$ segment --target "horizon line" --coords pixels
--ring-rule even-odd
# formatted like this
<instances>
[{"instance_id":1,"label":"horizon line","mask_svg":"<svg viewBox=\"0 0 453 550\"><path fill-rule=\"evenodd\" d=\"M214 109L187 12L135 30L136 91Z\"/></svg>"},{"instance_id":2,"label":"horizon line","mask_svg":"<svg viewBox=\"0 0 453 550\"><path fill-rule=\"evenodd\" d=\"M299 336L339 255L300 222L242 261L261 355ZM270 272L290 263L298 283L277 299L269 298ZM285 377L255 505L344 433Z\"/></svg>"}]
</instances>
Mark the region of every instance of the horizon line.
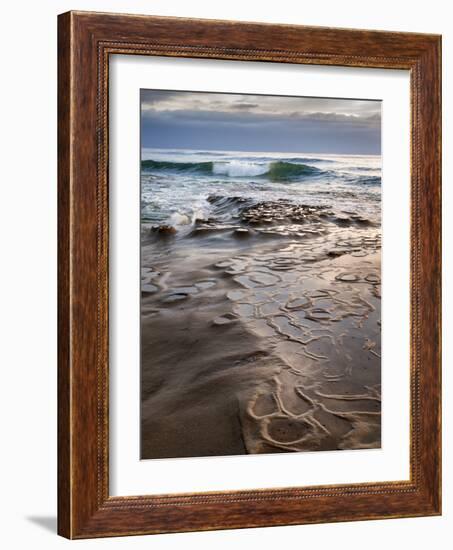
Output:
<instances>
[{"instance_id":1,"label":"horizon line","mask_svg":"<svg viewBox=\"0 0 453 550\"><path fill-rule=\"evenodd\" d=\"M336 156L382 156L382 152L376 153L344 153L338 152L304 151L299 151L295 152L291 151L279 151L275 150L271 151L267 150L258 150L254 151L241 149L212 149L208 147L205 148L193 149L185 147L177 147L177 146L169 148L163 147L155 147L142 145L140 150L147 149L166 151L173 150L182 151L205 152L203 151L212 152L226 152L231 153L235 152L250 153L274 153L299 155L310 155L315 154Z\"/></svg>"}]
</instances>

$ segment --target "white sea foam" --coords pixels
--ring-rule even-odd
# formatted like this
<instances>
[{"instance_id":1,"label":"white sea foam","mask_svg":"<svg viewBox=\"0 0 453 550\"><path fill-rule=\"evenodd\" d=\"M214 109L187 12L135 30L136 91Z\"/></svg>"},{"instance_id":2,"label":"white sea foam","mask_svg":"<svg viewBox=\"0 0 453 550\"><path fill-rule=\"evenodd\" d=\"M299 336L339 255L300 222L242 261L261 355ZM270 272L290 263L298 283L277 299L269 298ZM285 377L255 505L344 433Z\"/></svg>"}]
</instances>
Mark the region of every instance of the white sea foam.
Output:
<instances>
[{"instance_id":1,"label":"white sea foam","mask_svg":"<svg viewBox=\"0 0 453 550\"><path fill-rule=\"evenodd\" d=\"M226 162L214 162L213 167L213 173L219 175L226 175L232 177L257 176L262 175L268 172L270 163L257 163L238 160L233 160Z\"/></svg>"},{"instance_id":2,"label":"white sea foam","mask_svg":"<svg viewBox=\"0 0 453 550\"><path fill-rule=\"evenodd\" d=\"M208 215L208 206L204 207L200 205L194 205L194 207L186 212L182 212L176 211L172 213L169 217L169 224L175 227L180 231L181 231L185 234L185 230L189 231L193 225L194 226L197 219L205 219Z\"/></svg>"},{"instance_id":3,"label":"white sea foam","mask_svg":"<svg viewBox=\"0 0 453 550\"><path fill-rule=\"evenodd\" d=\"M175 213L172 213L169 219L171 225L176 226L184 225L188 225L192 223L192 217L187 214L182 214L178 212L173 212Z\"/></svg>"}]
</instances>

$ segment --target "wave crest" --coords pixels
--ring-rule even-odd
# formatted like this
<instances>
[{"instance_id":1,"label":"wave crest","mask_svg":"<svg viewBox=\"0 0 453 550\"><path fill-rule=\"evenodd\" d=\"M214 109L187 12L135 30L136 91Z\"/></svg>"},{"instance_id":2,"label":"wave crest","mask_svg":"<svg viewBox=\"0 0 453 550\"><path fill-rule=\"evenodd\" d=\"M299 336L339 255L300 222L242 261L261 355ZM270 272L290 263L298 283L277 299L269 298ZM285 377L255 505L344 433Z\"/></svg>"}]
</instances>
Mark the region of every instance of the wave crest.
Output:
<instances>
[{"instance_id":1,"label":"wave crest","mask_svg":"<svg viewBox=\"0 0 453 550\"><path fill-rule=\"evenodd\" d=\"M281 161L275 161L263 163L236 160L230 161L202 162L178 162L147 160L143 160L141 164L143 170L158 171L163 170L193 173L222 175L230 177L266 177L273 181L286 181L306 176L316 175L322 173L322 170L306 164Z\"/></svg>"}]
</instances>

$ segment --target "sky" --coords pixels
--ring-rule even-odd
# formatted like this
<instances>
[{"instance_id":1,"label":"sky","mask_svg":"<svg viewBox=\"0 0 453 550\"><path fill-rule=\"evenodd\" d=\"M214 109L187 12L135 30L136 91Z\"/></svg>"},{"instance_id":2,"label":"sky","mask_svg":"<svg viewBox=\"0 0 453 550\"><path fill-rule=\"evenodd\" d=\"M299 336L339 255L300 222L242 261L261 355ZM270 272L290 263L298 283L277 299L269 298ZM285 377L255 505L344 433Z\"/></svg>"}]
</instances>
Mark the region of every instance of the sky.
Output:
<instances>
[{"instance_id":1,"label":"sky","mask_svg":"<svg viewBox=\"0 0 453 550\"><path fill-rule=\"evenodd\" d=\"M381 101L367 100L210 93L202 92L151 90L141 90L141 134L142 146L163 149L179 149L311 153L352 154L381 154Z\"/></svg>"}]
</instances>

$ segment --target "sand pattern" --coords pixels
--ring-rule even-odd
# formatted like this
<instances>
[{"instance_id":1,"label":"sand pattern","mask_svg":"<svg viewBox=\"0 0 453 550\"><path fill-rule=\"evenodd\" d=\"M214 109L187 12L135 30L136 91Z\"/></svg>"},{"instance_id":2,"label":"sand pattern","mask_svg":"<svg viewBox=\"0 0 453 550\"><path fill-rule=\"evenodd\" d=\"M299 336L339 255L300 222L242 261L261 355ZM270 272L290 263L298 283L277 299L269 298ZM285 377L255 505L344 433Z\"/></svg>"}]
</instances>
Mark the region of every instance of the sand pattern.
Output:
<instances>
[{"instance_id":1,"label":"sand pattern","mask_svg":"<svg viewBox=\"0 0 453 550\"><path fill-rule=\"evenodd\" d=\"M154 241L143 246L142 282L142 457L194 456L374 448L380 447L381 430L380 339L380 233L378 225L355 213L335 213L330 209L283 203L277 206L242 204L236 221L200 220L190 238L195 242L192 249L166 241L158 255ZM220 233L223 239L244 243L241 247L203 246L198 229L204 229L203 239ZM238 238L238 230L247 231L247 239Z\"/></svg>"},{"instance_id":2,"label":"sand pattern","mask_svg":"<svg viewBox=\"0 0 453 550\"><path fill-rule=\"evenodd\" d=\"M360 357L359 369L379 371L379 328L376 312L380 281L379 274L371 260L348 262L348 272L340 262L325 261L321 257L332 250L317 250L318 258L310 256L310 245L293 244L273 253L254 257L238 256L215 266L225 270L242 289L229 292L227 296L232 302L233 317L259 336L272 340L272 352L281 363L281 371L259 387L241 412L241 416L247 450L252 453L268 452L270 447L286 450L306 450L377 447L380 442L380 399L379 372L376 378L366 375L362 384L354 366ZM376 246L379 239L367 237L366 243L362 242L360 258L367 258ZM358 242L356 237L354 243L338 243L335 252L341 247L345 254L355 254ZM374 331L361 332L366 323L375 324ZM313 273L313 262L317 263L318 269Z\"/></svg>"}]
</instances>

